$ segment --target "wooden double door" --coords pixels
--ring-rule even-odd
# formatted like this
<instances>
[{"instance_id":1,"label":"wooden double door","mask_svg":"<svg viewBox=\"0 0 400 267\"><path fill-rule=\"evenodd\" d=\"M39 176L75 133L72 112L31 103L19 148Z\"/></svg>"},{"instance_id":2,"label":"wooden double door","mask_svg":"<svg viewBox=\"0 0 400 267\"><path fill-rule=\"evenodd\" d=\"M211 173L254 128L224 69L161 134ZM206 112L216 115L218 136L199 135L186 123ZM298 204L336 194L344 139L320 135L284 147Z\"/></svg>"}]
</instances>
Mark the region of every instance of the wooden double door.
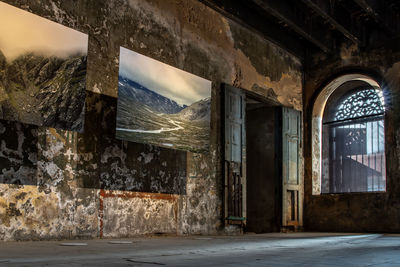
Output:
<instances>
[{"instance_id":1,"label":"wooden double door","mask_svg":"<svg viewBox=\"0 0 400 267\"><path fill-rule=\"evenodd\" d=\"M224 86L223 96L224 128L223 142L225 147L224 152L224 212L226 224L241 224L245 230L253 232L271 232L278 231L282 228L297 228L302 226L303 182L301 168L302 153L301 148L301 113L290 108L275 106L247 94L243 90L229 86Z\"/></svg>"}]
</instances>

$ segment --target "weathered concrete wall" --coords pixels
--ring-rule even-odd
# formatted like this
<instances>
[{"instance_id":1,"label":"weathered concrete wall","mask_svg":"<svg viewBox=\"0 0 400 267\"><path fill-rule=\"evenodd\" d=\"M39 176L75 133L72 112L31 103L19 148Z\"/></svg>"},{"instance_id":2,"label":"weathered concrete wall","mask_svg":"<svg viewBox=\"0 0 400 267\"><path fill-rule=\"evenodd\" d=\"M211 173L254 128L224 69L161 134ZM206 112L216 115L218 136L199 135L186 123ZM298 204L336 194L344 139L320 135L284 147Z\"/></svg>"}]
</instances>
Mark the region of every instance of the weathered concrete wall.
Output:
<instances>
[{"instance_id":1,"label":"weathered concrete wall","mask_svg":"<svg viewBox=\"0 0 400 267\"><path fill-rule=\"evenodd\" d=\"M204 234L216 233L221 229L222 199L222 182L220 167L220 104L219 89L222 82L235 85L262 94L283 105L302 109L301 68L298 60L286 52L246 30L195 0L167 1L163 0L53 1L7 0L8 3L85 33L89 34L85 127L85 132L81 134L72 132L5 122L1 122L0 133L1 142L0 159L0 240L15 240L128 236L151 233ZM115 140L115 123L119 52L120 45L127 48L213 81L210 152L202 154L189 153Z\"/></svg>"},{"instance_id":2,"label":"weathered concrete wall","mask_svg":"<svg viewBox=\"0 0 400 267\"><path fill-rule=\"evenodd\" d=\"M378 232L400 232L400 166L399 162L400 150L400 115L399 111L400 103L400 52L397 45L390 46L368 53L362 52L355 46L350 45L342 47L340 56L336 58L314 57L309 68L305 72L305 90L304 94L305 124L305 211L304 215L305 221L304 225L306 230L319 231ZM312 195L313 182L312 177L312 160L316 160L311 149L311 119L312 107L317 95L329 81L338 76L346 73L358 73L365 74L379 81L383 81L383 90L388 94L386 99L388 106L385 117L385 124L387 180L387 193L355 193ZM394 40L392 44L398 44L398 40Z\"/></svg>"}]
</instances>

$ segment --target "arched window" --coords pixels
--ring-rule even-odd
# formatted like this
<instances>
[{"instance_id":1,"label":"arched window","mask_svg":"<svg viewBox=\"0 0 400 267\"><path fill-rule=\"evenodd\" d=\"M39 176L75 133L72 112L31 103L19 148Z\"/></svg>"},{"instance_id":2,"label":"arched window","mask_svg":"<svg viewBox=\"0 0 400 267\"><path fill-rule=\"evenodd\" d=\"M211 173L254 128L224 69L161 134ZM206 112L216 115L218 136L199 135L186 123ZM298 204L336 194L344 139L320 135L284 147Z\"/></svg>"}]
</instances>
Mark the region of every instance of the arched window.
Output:
<instances>
[{"instance_id":1,"label":"arched window","mask_svg":"<svg viewBox=\"0 0 400 267\"><path fill-rule=\"evenodd\" d=\"M357 80L344 83L340 86L331 94L327 100L323 114L322 121L322 135L321 154L323 163L321 171L321 193L367 192L378 192L386 190L385 148L384 125L384 101L382 91L380 88L370 86L363 81Z\"/></svg>"}]
</instances>

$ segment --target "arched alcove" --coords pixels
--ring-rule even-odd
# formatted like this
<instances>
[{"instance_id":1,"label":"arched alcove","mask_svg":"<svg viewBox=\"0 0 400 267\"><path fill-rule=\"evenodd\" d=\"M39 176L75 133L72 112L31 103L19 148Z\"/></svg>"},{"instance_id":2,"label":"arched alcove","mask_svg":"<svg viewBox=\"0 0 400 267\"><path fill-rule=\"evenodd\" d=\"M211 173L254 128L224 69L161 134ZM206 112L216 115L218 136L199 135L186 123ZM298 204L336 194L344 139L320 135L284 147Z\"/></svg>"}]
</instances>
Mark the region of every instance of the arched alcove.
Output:
<instances>
[{"instance_id":1,"label":"arched alcove","mask_svg":"<svg viewBox=\"0 0 400 267\"><path fill-rule=\"evenodd\" d=\"M381 86L376 80L369 76L358 73L353 73L351 74L346 74L338 77L329 82L320 92L315 100L312 112L312 130L311 134L312 148L312 194L317 195L321 194L321 185L322 169L326 170L328 162L322 158L322 126L324 113L326 110L328 101L331 97L335 98L335 91L338 96L344 94L336 92L348 90L355 87L365 85L372 89L381 90Z\"/></svg>"}]
</instances>

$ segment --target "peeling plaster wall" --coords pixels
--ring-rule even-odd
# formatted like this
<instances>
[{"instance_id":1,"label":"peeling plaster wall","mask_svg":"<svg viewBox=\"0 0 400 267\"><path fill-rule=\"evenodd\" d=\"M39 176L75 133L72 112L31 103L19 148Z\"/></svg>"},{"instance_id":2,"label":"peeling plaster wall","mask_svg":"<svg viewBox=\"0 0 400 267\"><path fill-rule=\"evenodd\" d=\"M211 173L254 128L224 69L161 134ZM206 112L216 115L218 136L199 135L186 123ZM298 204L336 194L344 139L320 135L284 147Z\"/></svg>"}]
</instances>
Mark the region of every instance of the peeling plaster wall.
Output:
<instances>
[{"instance_id":1,"label":"peeling plaster wall","mask_svg":"<svg viewBox=\"0 0 400 267\"><path fill-rule=\"evenodd\" d=\"M353 45L344 45L341 49L340 56L336 58L314 57L305 71L305 87L304 91L305 127L305 187L304 226L306 230L313 231L371 232L400 232L400 164L399 160L400 152L400 93L400 51L398 47L399 40L393 40L393 45L367 53L362 51ZM359 73L367 75L383 83L383 88L388 106L385 116L386 159L387 173L387 193L369 193L319 194L319 189L315 188L319 181L313 181L312 164L315 164L317 155L312 150L312 134L311 130L312 109L318 94L327 83L331 81L339 75L347 73Z\"/></svg>"},{"instance_id":2,"label":"peeling plaster wall","mask_svg":"<svg viewBox=\"0 0 400 267\"><path fill-rule=\"evenodd\" d=\"M158 233L191 234L215 234L222 229L222 182L220 166L220 83L227 83L261 94L282 105L302 109L302 77L300 61L278 47L262 39L195 0L167 0L55 1L7 0L6 2L89 35L85 127L83 134L10 122L1 122L0 129L1 146L0 159L0 240L23 240L108 237L125 237L141 234ZM119 49L122 46L212 81L211 149L209 153L198 154L115 140L115 121L117 97Z\"/></svg>"}]
</instances>

